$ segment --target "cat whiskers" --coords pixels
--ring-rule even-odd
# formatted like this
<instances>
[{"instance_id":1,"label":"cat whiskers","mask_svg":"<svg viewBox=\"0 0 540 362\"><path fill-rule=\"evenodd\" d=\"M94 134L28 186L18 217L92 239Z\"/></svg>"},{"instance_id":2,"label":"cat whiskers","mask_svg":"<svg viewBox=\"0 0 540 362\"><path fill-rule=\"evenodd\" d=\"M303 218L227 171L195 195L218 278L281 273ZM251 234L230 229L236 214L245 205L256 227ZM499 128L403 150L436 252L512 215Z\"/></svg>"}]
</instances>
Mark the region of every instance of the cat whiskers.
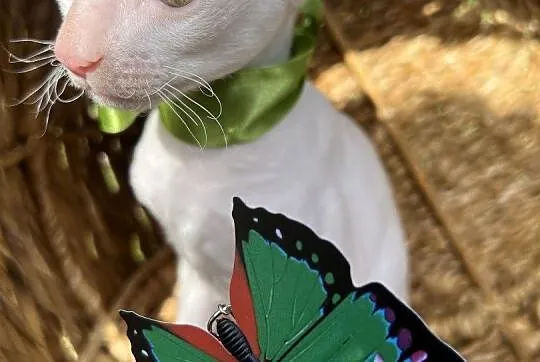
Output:
<instances>
[{"instance_id":1,"label":"cat whiskers","mask_svg":"<svg viewBox=\"0 0 540 362\"><path fill-rule=\"evenodd\" d=\"M20 38L18 39L12 39L11 38L10 43L32 43L44 45L54 45L54 41L50 40L43 40L32 38Z\"/></svg>"},{"instance_id":2,"label":"cat whiskers","mask_svg":"<svg viewBox=\"0 0 540 362\"><path fill-rule=\"evenodd\" d=\"M168 89L169 94L175 95L175 99L179 100L183 98L190 102L193 105L199 108L206 114L206 118L216 123L222 133L226 149L228 146L228 141L223 127L219 120L222 113L222 105L221 101L214 91L210 84L201 77L193 73L188 72L171 67L166 67L173 70L170 74L174 77L162 86L163 89ZM209 98L213 98L217 101L218 110L217 114L214 114L209 110L191 97L178 89L171 84L176 78L181 78L188 80L197 84L201 93ZM205 137L207 137L205 123L194 109L192 107L184 102L181 104L198 117L202 124L205 132Z\"/></svg>"},{"instance_id":3,"label":"cat whiskers","mask_svg":"<svg viewBox=\"0 0 540 362\"><path fill-rule=\"evenodd\" d=\"M190 134L196 142L201 150L203 150L204 149L200 142L195 135L187 123L177 111L178 109L182 111L184 113L188 113L180 107L167 96L161 89L157 89L155 92L162 100L175 114L180 120L186 128Z\"/></svg>"},{"instance_id":4,"label":"cat whiskers","mask_svg":"<svg viewBox=\"0 0 540 362\"><path fill-rule=\"evenodd\" d=\"M4 49L8 54L9 57L8 60L10 64L20 64L29 65L22 69L11 71L13 70L6 70L6 72L17 74L27 73L40 68L44 66L49 65L56 66L56 59L53 52L53 44L46 44L36 51L32 53L26 57L21 57L14 54L4 47ZM11 42L14 43L21 42L12 40Z\"/></svg>"},{"instance_id":5,"label":"cat whiskers","mask_svg":"<svg viewBox=\"0 0 540 362\"><path fill-rule=\"evenodd\" d=\"M21 74L30 72L46 66L51 66L53 69L42 82L32 89L19 100L10 105L15 106L25 103L26 104L36 105L36 119L40 113L44 111L44 128L41 137L43 137L47 131L52 107L56 102L67 103L73 102L79 98L84 94L84 90L69 98L61 98L70 82L67 76L67 72L54 55L54 42L29 38L14 39L9 42L14 43L31 43L43 45L39 49L25 57L18 56L10 52L4 48L9 55L9 64L23 64L27 66L22 69L7 72ZM63 84L59 82L65 80Z\"/></svg>"},{"instance_id":6,"label":"cat whiskers","mask_svg":"<svg viewBox=\"0 0 540 362\"><path fill-rule=\"evenodd\" d=\"M150 93L149 95L148 91L146 87L144 90L146 97L148 100L148 109L152 109L152 102L150 97ZM147 83L147 86L149 89L148 85Z\"/></svg>"},{"instance_id":7,"label":"cat whiskers","mask_svg":"<svg viewBox=\"0 0 540 362\"><path fill-rule=\"evenodd\" d=\"M58 94L57 90L57 86L55 86L55 90L56 100L62 103L70 103L75 101L84 95L85 91L84 89L80 89L78 93L69 98L65 99L61 97L67 88L67 86L71 83L68 77L67 71L62 66L62 72L63 74L60 80L65 80L63 87L62 85L62 89Z\"/></svg>"},{"instance_id":8,"label":"cat whiskers","mask_svg":"<svg viewBox=\"0 0 540 362\"><path fill-rule=\"evenodd\" d=\"M186 99L205 113L206 113L206 118L210 120L215 122L218 126L223 136L225 144L225 148L229 147L228 146L228 141L223 128L219 121L218 116L213 115L212 112L188 95L175 87L169 84L166 86L173 95L175 93L180 95L181 97ZM205 123L202 119L197 112L196 112L187 104L184 101L182 104L189 110L198 117L201 122L206 138L207 136ZM180 99L180 97L176 96L177 99Z\"/></svg>"},{"instance_id":9,"label":"cat whiskers","mask_svg":"<svg viewBox=\"0 0 540 362\"><path fill-rule=\"evenodd\" d=\"M222 111L222 105L221 101L214 91L211 85L205 80L201 77L194 73L189 72L182 70L177 69L173 67L167 66L165 67L174 71L169 73L175 77L172 79L182 78L193 82L197 84L201 93L208 97L212 98L216 98L218 105L219 110L217 115L212 115L212 117L217 118L221 117ZM172 81L167 82L170 84Z\"/></svg>"},{"instance_id":10,"label":"cat whiskers","mask_svg":"<svg viewBox=\"0 0 540 362\"><path fill-rule=\"evenodd\" d=\"M208 136L207 132L206 127L201 117L191 108L187 105L185 103L182 99L175 94L175 92L171 91L170 88L174 88L169 84L163 88L162 92L166 92L171 97L176 100L175 104L183 113L187 115L196 126L202 126L203 131L205 139L203 149L207 146L208 140ZM194 118L188 111L192 113L196 117L198 118L199 122L197 122Z\"/></svg>"}]
</instances>

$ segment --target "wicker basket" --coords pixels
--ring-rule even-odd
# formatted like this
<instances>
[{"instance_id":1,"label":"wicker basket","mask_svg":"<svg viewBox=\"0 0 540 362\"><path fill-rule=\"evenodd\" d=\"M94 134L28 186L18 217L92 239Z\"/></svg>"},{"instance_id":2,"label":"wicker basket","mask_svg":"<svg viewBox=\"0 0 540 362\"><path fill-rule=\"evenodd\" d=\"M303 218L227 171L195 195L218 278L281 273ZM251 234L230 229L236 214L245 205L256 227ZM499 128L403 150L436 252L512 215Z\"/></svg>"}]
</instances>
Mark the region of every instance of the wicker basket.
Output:
<instances>
[{"instance_id":1,"label":"wicker basket","mask_svg":"<svg viewBox=\"0 0 540 362\"><path fill-rule=\"evenodd\" d=\"M127 360L130 350L103 343L114 339L117 308L126 307L153 313L170 293L174 278L174 259L171 252L164 247L154 223L135 202L125 178L131 151L140 130L134 128L120 137L105 137L98 132L93 121L86 115L84 102L55 106L46 137L40 137L44 124L41 117L36 120L31 106L9 107L11 99L19 99L44 76L44 72L32 72L26 77L3 72L0 84L0 308L0 361L96 361ZM16 54L29 54L33 49L31 44L7 44L7 39L28 37L51 40L58 22L56 5L51 1L12 0L4 2L0 12L0 41ZM134 295L135 283L147 283L150 274L153 280L142 295ZM8 57L3 53L1 60L2 69L14 69L7 63ZM170 268L152 269L152 265L170 265ZM145 264L144 260L154 257L160 260Z\"/></svg>"},{"instance_id":2,"label":"wicker basket","mask_svg":"<svg viewBox=\"0 0 540 362\"><path fill-rule=\"evenodd\" d=\"M472 361L540 361L540 305L538 301L540 270L539 226L535 225L540 211L540 181L538 126L535 108L527 106L523 96L500 102L503 106L499 113L494 105L503 93L469 95L482 81L471 85L461 79L451 85L435 72L425 72L439 88L428 94L418 81L405 83L402 69L413 69L404 55L391 57L401 50L415 54L407 40L423 39L424 34L440 34L453 21L444 15L460 7L449 2L336 0L327 12L329 32L323 31L311 75L319 88L360 123L373 138L391 176L409 238L412 261L413 305L441 336L460 349ZM43 118L35 119L30 106L8 107L9 100L20 97L45 76L39 71L21 75L0 73L0 321L0 361L130 361L130 351L115 311L120 308L133 308L142 313L158 316L169 297L175 278L173 253L163 243L157 225L134 200L126 179L131 150L141 132L137 126L118 137L105 136L98 132L84 101L55 106L46 137L41 137ZM0 11L0 42L23 37L51 39L59 22L53 1L5 0ZM530 0L514 6L519 19L533 23L537 7ZM10 51L23 55L33 51L30 44L8 44ZM491 1L487 6L475 1L480 10L504 8L505 3ZM461 34L476 34L489 28L465 29ZM428 22L417 13L440 14ZM0 63L4 69L12 68L3 54ZM526 45L534 55L536 43ZM407 23L414 29L405 32Z\"/></svg>"},{"instance_id":3,"label":"wicker basket","mask_svg":"<svg viewBox=\"0 0 540 362\"><path fill-rule=\"evenodd\" d=\"M329 3L327 22L353 77L375 104L378 120L372 129L372 134L391 174L408 233L412 257L413 283L413 304L440 335L458 347L471 361L540 361L540 189L540 42L540 4L527 0L467 1L387 0L382 1L341 1Z\"/></svg>"}]
</instances>

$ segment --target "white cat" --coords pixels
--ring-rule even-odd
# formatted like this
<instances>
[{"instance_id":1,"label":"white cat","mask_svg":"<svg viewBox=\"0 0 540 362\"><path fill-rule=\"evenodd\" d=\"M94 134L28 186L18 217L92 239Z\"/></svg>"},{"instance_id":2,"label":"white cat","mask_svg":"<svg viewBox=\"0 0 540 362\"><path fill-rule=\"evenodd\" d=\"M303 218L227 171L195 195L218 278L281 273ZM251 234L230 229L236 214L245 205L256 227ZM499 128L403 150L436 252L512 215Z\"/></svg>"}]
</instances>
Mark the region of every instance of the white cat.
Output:
<instances>
[{"instance_id":1,"label":"white cat","mask_svg":"<svg viewBox=\"0 0 540 362\"><path fill-rule=\"evenodd\" d=\"M234 234L231 213L233 196L239 196L251 206L261 206L305 223L321 236L334 242L351 263L354 282L358 285L374 280L381 281L406 302L408 293L407 257L403 234L390 188L382 166L366 135L349 119L337 111L311 84L307 83L296 105L276 127L252 143L202 151L198 147L175 139L161 124L158 111L153 111L147 119L143 134L136 148L131 169L131 184L138 198L163 226L168 240L179 254L178 281L179 288L178 321L204 326L218 303L228 302L228 283L233 266ZM171 66L186 74L195 74L208 81L222 78L242 68L276 64L289 58L295 20L302 0L58 0L64 19L55 46L56 57L69 69L72 82L85 90L96 102L117 107L141 110L160 101L147 95L171 79ZM193 89L194 82L180 78L171 83L179 90Z\"/></svg>"}]
</instances>

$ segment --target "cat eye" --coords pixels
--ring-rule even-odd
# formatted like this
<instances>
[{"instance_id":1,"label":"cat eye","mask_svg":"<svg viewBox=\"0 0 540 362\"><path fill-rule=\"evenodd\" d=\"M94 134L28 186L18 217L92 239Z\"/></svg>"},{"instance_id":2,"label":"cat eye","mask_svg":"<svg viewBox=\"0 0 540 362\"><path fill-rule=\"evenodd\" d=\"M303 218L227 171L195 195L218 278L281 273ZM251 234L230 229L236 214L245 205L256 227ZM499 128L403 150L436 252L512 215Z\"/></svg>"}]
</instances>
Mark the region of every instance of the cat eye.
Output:
<instances>
[{"instance_id":1,"label":"cat eye","mask_svg":"<svg viewBox=\"0 0 540 362\"><path fill-rule=\"evenodd\" d=\"M174 7L182 7L187 5L193 0L160 0L164 3L169 6Z\"/></svg>"}]
</instances>

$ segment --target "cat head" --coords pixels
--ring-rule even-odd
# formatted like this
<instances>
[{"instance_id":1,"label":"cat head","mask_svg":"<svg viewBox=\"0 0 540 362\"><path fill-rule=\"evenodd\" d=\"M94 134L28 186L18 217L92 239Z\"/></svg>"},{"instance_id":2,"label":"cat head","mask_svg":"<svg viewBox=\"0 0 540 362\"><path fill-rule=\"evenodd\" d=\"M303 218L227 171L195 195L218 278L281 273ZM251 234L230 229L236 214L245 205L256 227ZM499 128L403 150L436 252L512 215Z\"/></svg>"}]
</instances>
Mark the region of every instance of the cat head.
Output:
<instances>
[{"instance_id":1,"label":"cat head","mask_svg":"<svg viewBox=\"0 0 540 362\"><path fill-rule=\"evenodd\" d=\"M199 86L203 80L209 82L223 77L264 58L271 62L273 58L280 57L280 48L288 49L296 12L304 0L57 0L64 19L55 42L55 54L58 59L69 71L69 76L75 86L84 89L98 103L129 109L144 109L164 96L178 96L183 92Z\"/></svg>"}]
</instances>

